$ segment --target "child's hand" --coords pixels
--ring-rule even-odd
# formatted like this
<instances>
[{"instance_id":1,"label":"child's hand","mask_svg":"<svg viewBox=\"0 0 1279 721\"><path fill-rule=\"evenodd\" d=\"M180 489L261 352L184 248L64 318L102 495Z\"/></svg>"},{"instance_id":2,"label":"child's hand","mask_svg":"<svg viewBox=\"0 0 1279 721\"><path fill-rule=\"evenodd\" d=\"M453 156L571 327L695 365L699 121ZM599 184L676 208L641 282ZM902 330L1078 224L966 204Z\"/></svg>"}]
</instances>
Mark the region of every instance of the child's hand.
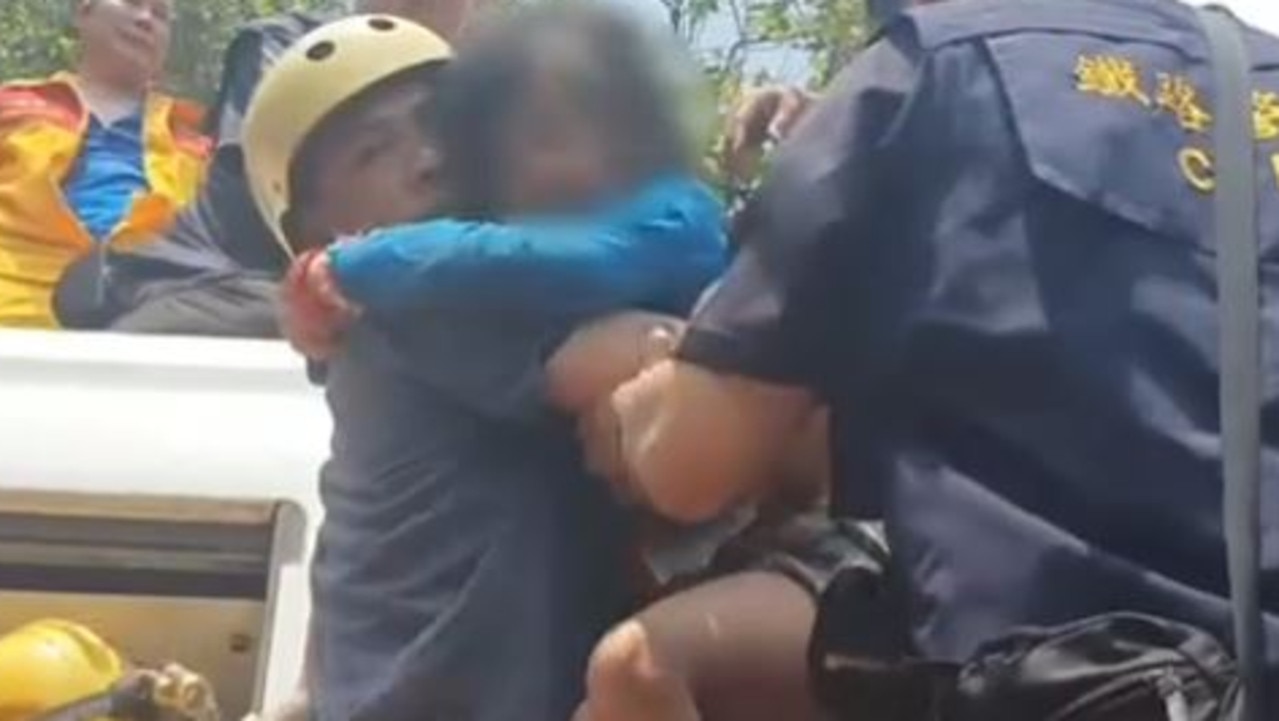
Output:
<instances>
[{"instance_id":1,"label":"child's hand","mask_svg":"<svg viewBox=\"0 0 1279 721\"><path fill-rule=\"evenodd\" d=\"M647 332L641 351L644 370L655 364L672 356L677 348L686 327L682 324L656 324Z\"/></svg>"},{"instance_id":2,"label":"child's hand","mask_svg":"<svg viewBox=\"0 0 1279 721\"><path fill-rule=\"evenodd\" d=\"M578 437L588 469L609 481L618 496L627 501L638 502L640 497L630 480L623 452L623 433L615 404L615 396L611 393L593 405L578 418ZM641 338L639 352L640 372L670 357L678 343L683 331L682 323L652 323Z\"/></svg>"},{"instance_id":3,"label":"child's hand","mask_svg":"<svg viewBox=\"0 0 1279 721\"><path fill-rule=\"evenodd\" d=\"M622 429L610 398L606 398L578 419L577 430L585 464L591 472L609 482L618 498L625 502L638 502L635 491L631 485L622 453Z\"/></svg>"},{"instance_id":4,"label":"child's hand","mask_svg":"<svg viewBox=\"0 0 1279 721\"><path fill-rule=\"evenodd\" d=\"M727 145L725 161L731 177L738 181L744 180L757 165L768 145L785 139L816 102L816 96L796 87L772 86L749 90L734 110L726 134Z\"/></svg>"},{"instance_id":5,"label":"child's hand","mask_svg":"<svg viewBox=\"0 0 1279 721\"><path fill-rule=\"evenodd\" d=\"M332 357L338 349L345 331L358 316L359 310L342 295L332 271L328 254L322 251L309 251L295 260L286 277L282 297L282 328L285 336L296 350L311 359L324 360Z\"/></svg>"}]
</instances>

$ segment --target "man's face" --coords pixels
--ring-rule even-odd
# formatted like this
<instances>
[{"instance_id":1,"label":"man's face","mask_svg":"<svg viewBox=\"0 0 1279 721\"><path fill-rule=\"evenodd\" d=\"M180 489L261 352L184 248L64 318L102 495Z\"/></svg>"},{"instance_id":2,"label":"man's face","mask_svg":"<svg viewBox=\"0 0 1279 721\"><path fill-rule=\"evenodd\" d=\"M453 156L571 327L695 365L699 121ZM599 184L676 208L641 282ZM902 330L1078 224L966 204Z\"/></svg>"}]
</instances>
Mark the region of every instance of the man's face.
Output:
<instances>
[{"instance_id":1,"label":"man's face","mask_svg":"<svg viewBox=\"0 0 1279 721\"><path fill-rule=\"evenodd\" d=\"M413 21L430 29L445 39L451 41L456 39L475 6L484 0L364 0L359 6L360 12L386 14L404 18Z\"/></svg>"},{"instance_id":2,"label":"man's face","mask_svg":"<svg viewBox=\"0 0 1279 721\"><path fill-rule=\"evenodd\" d=\"M410 83L401 82L372 90L371 95L328 125L307 152L312 154L306 166L315 170L311 180L312 192L300 221L312 244L344 235L421 219L436 210L440 204L440 191L436 183L441 160L424 133L421 119L424 104L429 100L429 89L419 81Z\"/></svg>"},{"instance_id":3,"label":"man's face","mask_svg":"<svg viewBox=\"0 0 1279 721\"><path fill-rule=\"evenodd\" d=\"M103 73L138 80L149 80L161 73L167 54L170 40L172 0L84 0L77 9L75 23L85 60Z\"/></svg>"}]
</instances>

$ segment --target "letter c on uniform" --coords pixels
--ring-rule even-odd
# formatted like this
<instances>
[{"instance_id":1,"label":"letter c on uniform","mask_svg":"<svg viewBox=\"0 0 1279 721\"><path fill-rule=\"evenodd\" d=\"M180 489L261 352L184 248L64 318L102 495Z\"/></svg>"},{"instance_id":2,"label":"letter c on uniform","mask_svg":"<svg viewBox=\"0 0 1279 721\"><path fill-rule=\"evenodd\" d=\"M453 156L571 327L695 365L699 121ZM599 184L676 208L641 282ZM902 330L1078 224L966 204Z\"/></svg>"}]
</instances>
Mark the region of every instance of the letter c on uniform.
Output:
<instances>
[{"instance_id":1,"label":"letter c on uniform","mask_svg":"<svg viewBox=\"0 0 1279 721\"><path fill-rule=\"evenodd\" d=\"M1196 190L1206 193L1212 192L1215 187L1215 180L1212 159L1208 152L1198 148L1189 147L1181 149L1178 153L1177 158L1180 169L1186 179Z\"/></svg>"}]
</instances>

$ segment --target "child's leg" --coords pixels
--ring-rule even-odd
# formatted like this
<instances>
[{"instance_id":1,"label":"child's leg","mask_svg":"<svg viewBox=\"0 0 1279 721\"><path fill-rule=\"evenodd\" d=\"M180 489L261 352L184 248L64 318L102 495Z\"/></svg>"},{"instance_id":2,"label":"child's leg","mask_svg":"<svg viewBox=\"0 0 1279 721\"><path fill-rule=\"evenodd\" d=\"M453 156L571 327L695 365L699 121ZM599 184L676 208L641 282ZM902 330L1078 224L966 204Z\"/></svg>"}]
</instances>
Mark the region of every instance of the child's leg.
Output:
<instances>
[{"instance_id":1,"label":"child's leg","mask_svg":"<svg viewBox=\"0 0 1279 721\"><path fill-rule=\"evenodd\" d=\"M821 718L808 686L806 652L817 609L811 593L786 576L772 572L752 571L716 579L659 601L612 630L596 648L588 671L587 696L573 721L800 721Z\"/></svg>"}]
</instances>

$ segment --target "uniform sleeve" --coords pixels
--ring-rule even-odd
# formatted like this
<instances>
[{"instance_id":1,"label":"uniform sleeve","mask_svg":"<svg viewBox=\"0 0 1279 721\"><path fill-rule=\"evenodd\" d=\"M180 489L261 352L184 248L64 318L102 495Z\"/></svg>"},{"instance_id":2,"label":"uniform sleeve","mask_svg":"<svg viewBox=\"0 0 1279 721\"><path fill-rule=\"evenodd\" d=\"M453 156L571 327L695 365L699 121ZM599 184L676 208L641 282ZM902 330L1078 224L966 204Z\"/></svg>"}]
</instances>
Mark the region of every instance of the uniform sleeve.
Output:
<instances>
[{"instance_id":1,"label":"uniform sleeve","mask_svg":"<svg viewBox=\"0 0 1279 721\"><path fill-rule=\"evenodd\" d=\"M353 300L375 311L395 311L429 306L459 307L480 311L516 309L561 317L582 317L626 307L643 307L666 312L686 312L703 288L721 273L726 263L722 206L708 191L695 183L662 186L623 205L583 220L536 220L503 224L442 219L384 230L331 251L333 269L343 290Z\"/></svg>"},{"instance_id":2,"label":"uniform sleeve","mask_svg":"<svg viewBox=\"0 0 1279 721\"><path fill-rule=\"evenodd\" d=\"M849 302L854 286L858 296L874 296L875 290L895 281L858 264L852 246L864 254L877 244L893 242L875 233L885 214L909 212L891 203L891 180L902 140L897 129L918 83L918 49L914 38L888 38L871 46L835 80L824 97L783 146L755 198L748 204L734 234L741 250L719 285L701 301L678 353L680 359L713 369L781 384L820 387L832 362L832 338L856 332Z\"/></svg>"}]
</instances>

